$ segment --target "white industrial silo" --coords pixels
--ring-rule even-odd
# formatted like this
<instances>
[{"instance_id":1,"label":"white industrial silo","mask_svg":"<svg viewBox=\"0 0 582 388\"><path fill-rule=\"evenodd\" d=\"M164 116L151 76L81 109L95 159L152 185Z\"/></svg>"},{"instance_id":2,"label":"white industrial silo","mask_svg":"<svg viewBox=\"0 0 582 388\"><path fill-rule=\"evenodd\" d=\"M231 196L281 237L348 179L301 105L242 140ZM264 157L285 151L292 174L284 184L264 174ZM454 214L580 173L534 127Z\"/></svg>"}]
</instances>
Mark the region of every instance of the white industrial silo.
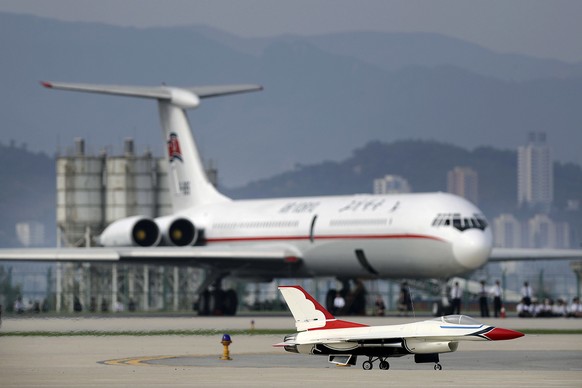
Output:
<instances>
[{"instance_id":1,"label":"white industrial silo","mask_svg":"<svg viewBox=\"0 0 582 388\"><path fill-rule=\"evenodd\" d=\"M91 244L86 239L86 235L100 233L104 226L104 216L103 212L104 198L103 173L106 158L105 154L98 156L89 156L85 155L84 139L75 139L75 151L70 155L57 158L57 225L60 231L63 244L71 246L83 246Z\"/></svg>"}]
</instances>

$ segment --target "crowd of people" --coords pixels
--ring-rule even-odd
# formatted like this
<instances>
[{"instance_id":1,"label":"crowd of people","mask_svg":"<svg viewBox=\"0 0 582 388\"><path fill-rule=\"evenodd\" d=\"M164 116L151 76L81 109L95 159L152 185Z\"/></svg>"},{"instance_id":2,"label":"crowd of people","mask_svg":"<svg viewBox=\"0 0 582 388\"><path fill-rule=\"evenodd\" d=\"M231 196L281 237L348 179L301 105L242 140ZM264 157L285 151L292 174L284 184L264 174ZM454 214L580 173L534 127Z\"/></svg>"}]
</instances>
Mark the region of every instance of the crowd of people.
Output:
<instances>
[{"instance_id":1,"label":"crowd of people","mask_svg":"<svg viewBox=\"0 0 582 388\"><path fill-rule=\"evenodd\" d=\"M537 301L533 298L534 294L532 288L528 282L524 282L521 292L522 299L516 307L516 311L519 317L525 318L536 317L574 317L572 318L582 317L582 306L578 297L574 297L571 303L569 304L562 299L558 299L555 301L550 298L545 298L542 303Z\"/></svg>"},{"instance_id":2,"label":"crowd of people","mask_svg":"<svg viewBox=\"0 0 582 388\"><path fill-rule=\"evenodd\" d=\"M521 290L521 302L515 306L518 317L582 317L582 305L578 297L574 297L570 304L562 299L554 300L549 297L538 303L534 298L534 293L532 288L526 280ZM505 317L505 310L502 300L502 289L497 279L494 286L488 288L484 280L480 282L480 290L478 295L480 312L481 317L490 317L489 300L491 296L493 300L493 311L494 317ZM450 295L452 314L461 314L461 304L462 290L460 289L459 282L455 282L450 291Z\"/></svg>"}]
</instances>

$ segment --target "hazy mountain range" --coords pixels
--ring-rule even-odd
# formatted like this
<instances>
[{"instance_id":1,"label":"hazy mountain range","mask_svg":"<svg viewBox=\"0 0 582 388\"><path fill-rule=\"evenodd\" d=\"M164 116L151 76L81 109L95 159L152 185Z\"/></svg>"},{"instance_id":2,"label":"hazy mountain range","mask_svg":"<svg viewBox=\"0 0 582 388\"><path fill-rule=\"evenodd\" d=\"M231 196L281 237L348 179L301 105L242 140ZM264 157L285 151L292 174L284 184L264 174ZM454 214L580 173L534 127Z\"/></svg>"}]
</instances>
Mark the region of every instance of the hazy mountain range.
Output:
<instances>
[{"instance_id":1,"label":"hazy mountain range","mask_svg":"<svg viewBox=\"0 0 582 388\"><path fill-rule=\"evenodd\" d=\"M525 142L527 131L546 131L557 160L582 164L582 108L582 65L506 53L498 53L464 41L434 34L352 32L307 37L289 36L255 39L245 39L202 26L175 28L125 28L93 23L71 23L20 15L0 13L0 106L2 142L27 143L28 150L53 154L58 148L62 153L79 136L85 137L90 153L106 148L112 153L120 152L124 137L134 137L139 149L148 146L161 155L160 132L154 103L147 101L49 91L38 86L38 80L151 85L155 84L184 85L239 83L259 83L265 86L265 92L206 101L199 110L189 115L205 159L214 159L224 185L231 188L292 169L297 164L315 164L325 160L338 161L373 140L391 142L401 139L432 139L469 149L486 145L510 150Z\"/></svg>"},{"instance_id":2,"label":"hazy mountain range","mask_svg":"<svg viewBox=\"0 0 582 388\"><path fill-rule=\"evenodd\" d=\"M388 174L401 175L407 179L415 192L446 191L446 173L456 166L470 166L479 174L479 206L490 219L502 212L516 212L517 199L516 172L517 156L515 151L481 147L471 151L457 146L431 141L399 141L391 143L371 142L347 155L339 161L329 161L313 164L298 164L291 170L235 188L220 188L228 195L234 198L254 198L363 193L372 193L373 180ZM55 213L56 195L55 159L42 154L33 153L14 145L0 144L0 242L0 247L18 246L14 226L17 222L36 221L44 223L48 244L54 245L56 217ZM555 206L551 216L556 220L569 221L578 240L582 240L582 219L579 212L564 211L568 200L575 199L582 202L582 167L572 164L554 163L555 187ZM527 214L517 213L527 218Z\"/></svg>"}]
</instances>

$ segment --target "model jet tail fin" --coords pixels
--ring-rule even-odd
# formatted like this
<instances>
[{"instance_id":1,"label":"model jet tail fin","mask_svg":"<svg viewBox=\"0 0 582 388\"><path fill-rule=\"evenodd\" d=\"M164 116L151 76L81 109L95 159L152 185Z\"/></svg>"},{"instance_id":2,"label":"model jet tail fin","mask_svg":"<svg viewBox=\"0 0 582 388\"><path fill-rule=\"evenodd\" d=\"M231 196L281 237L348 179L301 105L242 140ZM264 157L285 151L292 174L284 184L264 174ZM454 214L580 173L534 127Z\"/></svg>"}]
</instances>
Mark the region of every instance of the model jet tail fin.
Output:
<instances>
[{"instance_id":1,"label":"model jet tail fin","mask_svg":"<svg viewBox=\"0 0 582 388\"><path fill-rule=\"evenodd\" d=\"M280 286L279 288L295 320L296 327L298 331L322 329L334 329L358 327L364 327L368 325L348 321L338 320L308 293L300 286Z\"/></svg>"}]
</instances>

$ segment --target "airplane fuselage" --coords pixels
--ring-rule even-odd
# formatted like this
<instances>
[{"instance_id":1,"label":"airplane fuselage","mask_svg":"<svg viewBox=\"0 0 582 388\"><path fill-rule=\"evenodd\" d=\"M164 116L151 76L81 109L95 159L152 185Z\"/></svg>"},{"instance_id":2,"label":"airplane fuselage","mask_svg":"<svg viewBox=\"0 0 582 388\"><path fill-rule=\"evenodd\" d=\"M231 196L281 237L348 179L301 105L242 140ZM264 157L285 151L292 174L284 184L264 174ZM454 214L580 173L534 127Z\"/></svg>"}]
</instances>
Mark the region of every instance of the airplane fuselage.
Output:
<instances>
[{"instance_id":1,"label":"airplane fuselage","mask_svg":"<svg viewBox=\"0 0 582 388\"><path fill-rule=\"evenodd\" d=\"M201 243L211 246L283 246L292 250L303 263L296 276L398 277L441 278L457 275L480 267L486 262L491 250L492 242L491 234L479 209L465 199L446 193L426 193L422 194L367 195L287 198L262 200L243 200L201 206L181 213L205 232Z\"/></svg>"}]
</instances>

